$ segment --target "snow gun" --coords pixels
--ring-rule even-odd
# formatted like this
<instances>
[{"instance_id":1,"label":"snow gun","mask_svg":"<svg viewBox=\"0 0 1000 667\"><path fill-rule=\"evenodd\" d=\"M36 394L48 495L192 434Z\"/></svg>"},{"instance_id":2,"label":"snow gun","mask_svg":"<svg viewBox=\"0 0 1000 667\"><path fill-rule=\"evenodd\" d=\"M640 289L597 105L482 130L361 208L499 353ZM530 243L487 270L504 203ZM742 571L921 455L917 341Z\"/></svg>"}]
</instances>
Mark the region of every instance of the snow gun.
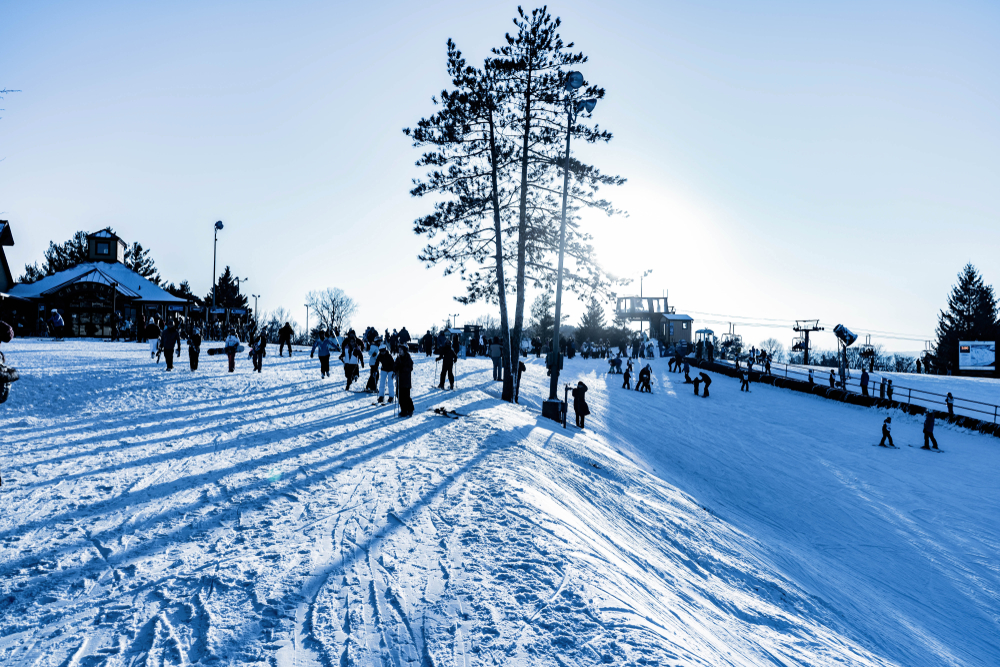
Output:
<instances>
[{"instance_id":1,"label":"snow gun","mask_svg":"<svg viewBox=\"0 0 1000 667\"><path fill-rule=\"evenodd\" d=\"M841 324L839 324L834 327L834 334L844 343L845 347L852 345L857 339L859 337Z\"/></svg>"}]
</instances>

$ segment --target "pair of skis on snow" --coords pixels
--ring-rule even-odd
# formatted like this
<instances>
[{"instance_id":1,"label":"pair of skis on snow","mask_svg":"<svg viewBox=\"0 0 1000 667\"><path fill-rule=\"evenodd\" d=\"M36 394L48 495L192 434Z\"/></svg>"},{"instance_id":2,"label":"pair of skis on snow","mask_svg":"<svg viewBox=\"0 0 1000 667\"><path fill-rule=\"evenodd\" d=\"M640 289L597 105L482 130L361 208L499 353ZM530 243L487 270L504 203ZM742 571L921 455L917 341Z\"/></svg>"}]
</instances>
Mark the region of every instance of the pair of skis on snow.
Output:
<instances>
[{"instance_id":1,"label":"pair of skis on snow","mask_svg":"<svg viewBox=\"0 0 1000 667\"><path fill-rule=\"evenodd\" d=\"M928 451L936 453L944 453L944 450L937 448L928 448L920 447L913 445L908 445L909 447ZM876 444L872 446L888 449L901 449L901 447L896 446L882 445Z\"/></svg>"}]
</instances>

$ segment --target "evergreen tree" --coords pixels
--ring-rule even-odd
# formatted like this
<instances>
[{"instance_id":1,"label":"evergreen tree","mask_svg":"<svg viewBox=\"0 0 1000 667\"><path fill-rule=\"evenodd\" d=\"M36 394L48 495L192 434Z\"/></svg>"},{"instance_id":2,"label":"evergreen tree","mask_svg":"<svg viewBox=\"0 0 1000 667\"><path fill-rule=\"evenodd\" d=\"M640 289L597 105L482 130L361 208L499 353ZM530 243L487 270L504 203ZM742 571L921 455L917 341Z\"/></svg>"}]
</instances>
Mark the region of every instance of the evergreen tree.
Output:
<instances>
[{"instance_id":1,"label":"evergreen tree","mask_svg":"<svg viewBox=\"0 0 1000 667\"><path fill-rule=\"evenodd\" d=\"M581 318L580 323L577 328L577 337L579 342L588 341L595 341L604 337L605 333L605 315L604 308L600 302L596 297L592 296L589 301L587 309Z\"/></svg>"},{"instance_id":2,"label":"evergreen tree","mask_svg":"<svg viewBox=\"0 0 1000 667\"><path fill-rule=\"evenodd\" d=\"M201 303L201 300L192 293L189 282L185 280L181 282L179 286L177 286L172 283L168 283L162 288L167 292L174 296L188 300L195 303Z\"/></svg>"},{"instance_id":3,"label":"evergreen tree","mask_svg":"<svg viewBox=\"0 0 1000 667\"><path fill-rule=\"evenodd\" d=\"M214 302L217 307L228 308L248 308L248 300L247 296L240 294L238 290L235 278L231 271L230 267L226 266L213 289L209 292L205 298L205 304L210 307L213 303L213 291L216 297Z\"/></svg>"},{"instance_id":4,"label":"evergreen tree","mask_svg":"<svg viewBox=\"0 0 1000 667\"><path fill-rule=\"evenodd\" d=\"M30 283L89 261L88 253L87 232L79 231L61 245L50 241L48 249L43 253L44 261L41 267L36 263L25 265L25 273L20 277L19 282ZM136 242L125 250L124 265L155 284L160 284L161 278L147 249L143 248L140 243ZM115 233L111 227L106 227L106 231Z\"/></svg>"},{"instance_id":5,"label":"evergreen tree","mask_svg":"<svg viewBox=\"0 0 1000 667\"><path fill-rule=\"evenodd\" d=\"M161 279L152 259L149 255L150 251L146 249L138 242L134 242L131 247L126 247L124 258L124 265L131 270L155 284L160 285Z\"/></svg>"},{"instance_id":6,"label":"evergreen tree","mask_svg":"<svg viewBox=\"0 0 1000 667\"><path fill-rule=\"evenodd\" d=\"M958 341L996 341L1000 332L997 315L997 303L993 287L985 284L977 269L969 262L958 275L958 283L954 285L948 299L948 309L940 312L937 330L937 343L935 352L938 368L958 370Z\"/></svg>"},{"instance_id":7,"label":"evergreen tree","mask_svg":"<svg viewBox=\"0 0 1000 667\"><path fill-rule=\"evenodd\" d=\"M536 297L531 307L531 316L530 325L536 336L540 337L544 345L552 338L555 319L554 316L554 300L551 292L543 292Z\"/></svg>"}]
</instances>

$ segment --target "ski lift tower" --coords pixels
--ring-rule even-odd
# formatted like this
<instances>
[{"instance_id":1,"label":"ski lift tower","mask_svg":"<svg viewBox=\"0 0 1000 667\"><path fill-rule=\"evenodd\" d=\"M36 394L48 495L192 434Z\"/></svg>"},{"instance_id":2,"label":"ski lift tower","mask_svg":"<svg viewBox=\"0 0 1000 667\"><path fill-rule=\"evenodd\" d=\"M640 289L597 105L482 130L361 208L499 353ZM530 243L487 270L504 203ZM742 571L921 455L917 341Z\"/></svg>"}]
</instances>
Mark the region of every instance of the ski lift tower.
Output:
<instances>
[{"instance_id":1,"label":"ski lift tower","mask_svg":"<svg viewBox=\"0 0 1000 667\"><path fill-rule=\"evenodd\" d=\"M796 324L793 330L798 333L802 334L803 341L797 340L793 346L793 351L797 351L800 349L804 352L803 361L803 365L809 365L809 350L810 346L809 339L809 334L820 331L824 331L824 327L818 327L818 320L796 320Z\"/></svg>"},{"instance_id":2,"label":"ski lift tower","mask_svg":"<svg viewBox=\"0 0 1000 667\"><path fill-rule=\"evenodd\" d=\"M864 368L864 364L867 362L869 366L869 371L874 371L874 363L876 355L876 351L874 347L871 343L871 334L865 334L865 342L861 347L859 354L861 360L862 368Z\"/></svg>"}]
</instances>

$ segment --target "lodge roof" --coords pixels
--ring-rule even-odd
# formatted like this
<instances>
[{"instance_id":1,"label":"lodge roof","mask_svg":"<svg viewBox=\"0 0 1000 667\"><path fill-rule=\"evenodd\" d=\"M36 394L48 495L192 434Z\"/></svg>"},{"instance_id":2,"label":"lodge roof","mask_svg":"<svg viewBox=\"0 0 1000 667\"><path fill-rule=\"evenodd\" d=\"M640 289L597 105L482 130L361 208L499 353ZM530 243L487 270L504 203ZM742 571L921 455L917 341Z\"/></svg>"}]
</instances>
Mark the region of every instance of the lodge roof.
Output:
<instances>
[{"instance_id":1,"label":"lodge roof","mask_svg":"<svg viewBox=\"0 0 1000 667\"><path fill-rule=\"evenodd\" d=\"M118 283L117 291L125 297L138 301L149 303L184 304L188 301L175 296L120 263L84 263L44 278L34 283L23 283L15 285L9 290L10 295L26 299L39 299L54 294L64 287L76 283L88 283L109 286L114 282Z\"/></svg>"}]
</instances>

